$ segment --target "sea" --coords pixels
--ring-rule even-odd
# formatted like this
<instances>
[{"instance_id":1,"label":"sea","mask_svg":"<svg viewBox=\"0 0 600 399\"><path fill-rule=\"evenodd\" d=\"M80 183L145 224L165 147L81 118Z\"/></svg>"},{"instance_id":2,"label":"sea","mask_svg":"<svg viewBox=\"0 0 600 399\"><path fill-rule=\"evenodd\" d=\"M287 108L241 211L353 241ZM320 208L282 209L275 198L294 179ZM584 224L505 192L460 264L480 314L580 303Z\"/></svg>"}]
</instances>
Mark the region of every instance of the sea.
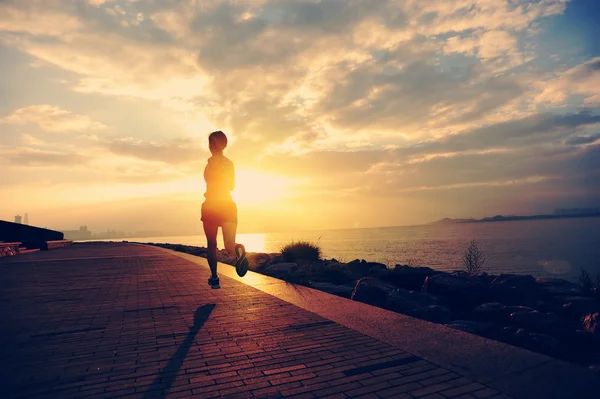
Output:
<instances>
[{"instance_id":1,"label":"sea","mask_svg":"<svg viewBox=\"0 0 600 399\"><path fill-rule=\"evenodd\" d=\"M435 224L415 226L368 228L248 234L238 234L236 241L242 243L249 252L277 253L286 244L300 240L309 241L320 246L324 258L347 262L357 259L383 263L391 267L397 264L408 264L412 266L425 266L444 271L460 270L462 266L462 256L470 241L475 240L486 258L482 270L492 274L510 273L562 278L576 282L583 268L593 276L600 272L600 217L581 218L542 220L530 220L451 224ZM118 241L164 243L206 246L204 234L190 236L144 237L102 241ZM223 239L219 236L218 247L223 248Z\"/></svg>"}]
</instances>

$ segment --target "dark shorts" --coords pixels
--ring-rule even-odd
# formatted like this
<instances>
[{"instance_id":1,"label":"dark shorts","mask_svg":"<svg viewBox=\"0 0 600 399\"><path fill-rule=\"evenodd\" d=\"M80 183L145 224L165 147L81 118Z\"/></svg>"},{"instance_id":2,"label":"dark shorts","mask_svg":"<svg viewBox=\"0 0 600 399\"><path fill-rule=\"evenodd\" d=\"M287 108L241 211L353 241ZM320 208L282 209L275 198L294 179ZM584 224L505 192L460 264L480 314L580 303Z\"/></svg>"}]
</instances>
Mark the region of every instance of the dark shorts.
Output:
<instances>
[{"instance_id":1,"label":"dark shorts","mask_svg":"<svg viewBox=\"0 0 600 399\"><path fill-rule=\"evenodd\" d=\"M215 224L220 226L224 223L237 223L237 207L235 203L231 201L232 202L205 202L202 204L201 219L203 222Z\"/></svg>"}]
</instances>

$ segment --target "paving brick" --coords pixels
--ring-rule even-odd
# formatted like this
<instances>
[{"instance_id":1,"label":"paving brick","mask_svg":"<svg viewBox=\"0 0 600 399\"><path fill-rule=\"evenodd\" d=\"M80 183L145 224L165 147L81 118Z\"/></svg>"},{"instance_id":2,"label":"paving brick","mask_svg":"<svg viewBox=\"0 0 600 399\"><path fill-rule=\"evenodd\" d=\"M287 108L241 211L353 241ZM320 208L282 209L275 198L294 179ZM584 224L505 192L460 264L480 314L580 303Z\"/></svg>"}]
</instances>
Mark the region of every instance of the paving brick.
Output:
<instances>
[{"instance_id":1,"label":"paving brick","mask_svg":"<svg viewBox=\"0 0 600 399\"><path fill-rule=\"evenodd\" d=\"M420 384L414 382L390 388L377 392L377 395L383 398L392 397L396 398L398 395L406 393L412 390L418 389L422 387ZM406 397L411 397L413 396L406 395Z\"/></svg>"},{"instance_id":2,"label":"paving brick","mask_svg":"<svg viewBox=\"0 0 600 399\"><path fill-rule=\"evenodd\" d=\"M479 390L472 393L473 395L479 399L485 399L498 394L498 391L494 390L490 388L486 388Z\"/></svg>"},{"instance_id":3,"label":"paving brick","mask_svg":"<svg viewBox=\"0 0 600 399\"><path fill-rule=\"evenodd\" d=\"M420 388L409 392L409 394L415 397L421 397L430 394L438 392L440 392L451 387L452 386L446 383L439 383L437 384L431 385L426 387Z\"/></svg>"},{"instance_id":4,"label":"paving brick","mask_svg":"<svg viewBox=\"0 0 600 399\"><path fill-rule=\"evenodd\" d=\"M447 398L439 393L435 393L433 394L427 395L420 398L421 399L445 399Z\"/></svg>"},{"instance_id":5,"label":"paving brick","mask_svg":"<svg viewBox=\"0 0 600 399\"><path fill-rule=\"evenodd\" d=\"M469 384L450 389L440 392L444 395L449 397L456 396L471 392L485 388L485 386L481 384L477 383L471 383Z\"/></svg>"}]
</instances>

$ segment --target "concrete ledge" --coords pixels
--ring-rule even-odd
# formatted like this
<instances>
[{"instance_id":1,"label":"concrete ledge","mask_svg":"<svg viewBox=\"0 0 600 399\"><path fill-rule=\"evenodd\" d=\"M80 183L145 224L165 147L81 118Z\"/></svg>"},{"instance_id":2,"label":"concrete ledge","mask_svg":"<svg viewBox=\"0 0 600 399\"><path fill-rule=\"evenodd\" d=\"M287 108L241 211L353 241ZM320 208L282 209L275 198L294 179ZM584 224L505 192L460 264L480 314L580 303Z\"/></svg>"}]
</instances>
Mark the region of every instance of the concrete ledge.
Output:
<instances>
[{"instance_id":1,"label":"concrete ledge","mask_svg":"<svg viewBox=\"0 0 600 399\"><path fill-rule=\"evenodd\" d=\"M504 392L516 398L597 398L598 393L589 387L600 387L600 377L583 367L520 348L396 313L305 287L293 285L277 279L249 271L245 277L240 278L232 266L219 263L219 274L241 282L314 313L420 357ZM187 254L160 248L160 249L204 267L208 267L206 259Z\"/></svg>"}]
</instances>

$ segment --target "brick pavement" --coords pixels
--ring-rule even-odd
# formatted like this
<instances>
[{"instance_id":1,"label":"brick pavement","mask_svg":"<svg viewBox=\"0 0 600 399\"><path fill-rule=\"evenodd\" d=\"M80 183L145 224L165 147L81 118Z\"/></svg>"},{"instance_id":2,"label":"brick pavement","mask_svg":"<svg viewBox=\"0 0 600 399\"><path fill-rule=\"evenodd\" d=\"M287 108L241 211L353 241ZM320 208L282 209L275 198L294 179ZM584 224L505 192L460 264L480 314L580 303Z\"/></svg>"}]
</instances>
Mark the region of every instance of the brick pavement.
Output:
<instances>
[{"instance_id":1,"label":"brick pavement","mask_svg":"<svg viewBox=\"0 0 600 399\"><path fill-rule=\"evenodd\" d=\"M0 335L0 363L3 379L0 386L0 398L58 397L63 398L180 398L186 397L277 398L414 398L430 399L461 398L509 398L502 393L408 353L222 275L221 290L213 290L207 285L208 269L153 247L128 244L77 244L67 248L25 255L0 262L0 320L4 321Z\"/></svg>"}]
</instances>

